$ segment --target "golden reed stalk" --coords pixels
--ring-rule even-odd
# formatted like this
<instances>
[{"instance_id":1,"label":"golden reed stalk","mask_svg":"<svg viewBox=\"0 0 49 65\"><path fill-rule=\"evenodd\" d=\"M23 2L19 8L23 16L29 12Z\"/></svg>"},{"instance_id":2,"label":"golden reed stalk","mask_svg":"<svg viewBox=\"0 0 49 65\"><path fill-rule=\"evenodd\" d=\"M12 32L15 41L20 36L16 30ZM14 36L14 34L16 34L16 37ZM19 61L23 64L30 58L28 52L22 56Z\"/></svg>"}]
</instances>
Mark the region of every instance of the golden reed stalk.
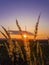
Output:
<instances>
[{"instance_id":1,"label":"golden reed stalk","mask_svg":"<svg viewBox=\"0 0 49 65\"><path fill-rule=\"evenodd\" d=\"M15 46L16 46L15 50L18 55L20 54L21 57L24 61L24 57L20 46L17 42L15 42Z\"/></svg>"},{"instance_id":2,"label":"golden reed stalk","mask_svg":"<svg viewBox=\"0 0 49 65\"><path fill-rule=\"evenodd\" d=\"M31 58L30 53L30 48L28 40L25 40L22 33L21 34L22 30L19 24L18 25L18 20L16 20L16 24L18 28L21 35L22 39L24 43L24 47L26 54L26 60L28 61L28 65L32 65L31 59L30 56Z\"/></svg>"},{"instance_id":3,"label":"golden reed stalk","mask_svg":"<svg viewBox=\"0 0 49 65\"><path fill-rule=\"evenodd\" d=\"M13 55L14 44L10 36L10 35L6 29L2 26L1 26L5 32L7 34L4 34L4 33L0 31L1 33L6 39L9 45L9 49L6 43L5 44L6 47L8 51L9 56ZM20 52L22 58L24 61L24 58L20 47L18 43L15 43L15 46L17 46L19 50L20 51L15 53L19 53ZM16 50L17 50L17 49L16 48Z\"/></svg>"},{"instance_id":4,"label":"golden reed stalk","mask_svg":"<svg viewBox=\"0 0 49 65\"><path fill-rule=\"evenodd\" d=\"M8 52L10 57L10 55L12 55L13 48L14 48L12 40L9 33L8 32L3 26L1 26L5 32L7 34L4 34L4 33L0 31L2 35L6 38L9 45ZM6 47L7 47L7 46L6 45Z\"/></svg>"},{"instance_id":5,"label":"golden reed stalk","mask_svg":"<svg viewBox=\"0 0 49 65\"><path fill-rule=\"evenodd\" d=\"M39 43L36 43L36 38L37 36L39 23L41 12L38 18L37 22L35 26L35 29L34 34L35 32L34 37L34 41L35 43L33 44L33 48L36 44L37 52L37 57L40 51L40 56L42 61L42 65L44 65L44 62L42 56L42 52L41 47ZM35 57L34 61L36 58L36 63L38 61L36 57ZM34 64L36 65L38 63ZM40 61L40 60L39 59L39 61ZM39 62L39 64L40 64L40 63Z\"/></svg>"},{"instance_id":6,"label":"golden reed stalk","mask_svg":"<svg viewBox=\"0 0 49 65\"><path fill-rule=\"evenodd\" d=\"M36 45L37 49L37 55L39 52L38 44L36 44L36 37L37 37L38 29L39 21L41 13L40 12L40 16L39 14L37 22L35 26L34 37L34 42L33 47ZM34 50L33 52L34 61L34 65L37 65L37 61L38 61L36 57L35 56Z\"/></svg>"},{"instance_id":7,"label":"golden reed stalk","mask_svg":"<svg viewBox=\"0 0 49 65\"><path fill-rule=\"evenodd\" d=\"M40 50L40 54L42 62L42 65L44 65L44 62L43 58L42 54L43 56L41 46L39 45Z\"/></svg>"},{"instance_id":8,"label":"golden reed stalk","mask_svg":"<svg viewBox=\"0 0 49 65\"><path fill-rule=\"evenodd\" d=\"M36 40L37 35L38 31L39 22L41 14L40 12L36 25L35 26L34 36L34 40Z\"/></svg>"}]
</instances>

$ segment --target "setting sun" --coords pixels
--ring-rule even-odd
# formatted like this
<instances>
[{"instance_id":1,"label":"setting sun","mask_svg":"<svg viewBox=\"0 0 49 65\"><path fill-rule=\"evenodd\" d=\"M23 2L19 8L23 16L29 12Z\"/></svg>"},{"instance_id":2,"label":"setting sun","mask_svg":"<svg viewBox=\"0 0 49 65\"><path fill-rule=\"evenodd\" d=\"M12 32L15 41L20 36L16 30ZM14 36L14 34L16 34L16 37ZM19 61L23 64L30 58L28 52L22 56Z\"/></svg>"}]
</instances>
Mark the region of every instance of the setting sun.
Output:
<instances>
[{"instance_id":1,"label":"setting sun","mask_svg":"<svg viewBox=\"0 0 49 65\"><path fill-rule=\"evenodd\" d=\"M27 36L26 34L23 35L25 39Z\"/></svg>"}]
</instances>

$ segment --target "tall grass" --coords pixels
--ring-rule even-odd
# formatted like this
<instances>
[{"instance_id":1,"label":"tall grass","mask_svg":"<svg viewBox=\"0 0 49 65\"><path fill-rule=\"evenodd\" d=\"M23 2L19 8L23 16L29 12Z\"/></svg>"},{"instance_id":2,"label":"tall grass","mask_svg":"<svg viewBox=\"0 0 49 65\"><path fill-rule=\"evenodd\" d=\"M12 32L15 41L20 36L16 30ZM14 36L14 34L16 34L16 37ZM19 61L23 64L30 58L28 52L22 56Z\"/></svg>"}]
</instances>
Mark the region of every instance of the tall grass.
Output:
<instances>
[{"instance_id":1,"label":"tall grass","mask_svg":"<svg viewBox=\"0 0 49 65\"><path fill-rule=\"evenodd\" d=\"M8 51L10 56L12 54L13 46L14 48L12 40L9 33L7 31L3 26L1 26L5 32L7 34L4 34L4 33L0 31L2 35L6 38L9 45Z\"/></svg>"},{"instance_id":2,"label":"tall grass","mask_svg":"<svg viewBox=\"0 0 49 65\"><path fill-rule=\"evenodd\" d=\"M44 61L43 61L43 53L42 53L42 50L40 45L39 42L36 42L37 34L38 34L38 26L39 26L40 15L42 15L40 14L38 18L36 25L35 25L35 31L34 31L34 42L33 42L33 46L32 47L33 49L32 49L32 56L31 56L31 48L30 48L30 44L28 38L27 39L26 38L24 38L23 34L22 34L22 30L18 22L18 20L16 20L16 24L19 30L19 33L20 33L23 42L23 47L25 51L22 51L22 49L21 46L19 45L19 43L15 42L12 41L12 39L9 33L8 33L8 31L6 30L6 28L3 27L3 26L1 26L5 33L2 32L2 31L0 31L2 35L5 37L8 43L8 47L7 44L5 43L5 46L6 46L8 53L9 56L10 58L12 56L11 60L14 62L14 52L16 56L15 56L17 60L17 62L19 60L19 56L21 56L22 59L23 59L23 61L26 61L27 62L27 65L44 65ZM33 57L33 60L31 60L31 57ZM25 52L25 56L24 55L23 52ZM26 56L26 59L25 59L25 56ZM39 55L39 54L41 54ZM39 56L41 56L39 57ZM35 50L35 51L34 50ZM17 63L16 64L17 64Z\"/></svg>"},{"instance_id":3,"label":"tall grass","mask_svg":"<svg viewBox=\"0 0 49 65\"><path fill-rule=\"evenodd\" d=\"M38 18L37 22L35 26L35 29L34 34L35 32L34 37L34 42L33 47L36 46L36 51L37 49L36 53L37 51L37 56L36 58L35 56L36 62L37 65L37 61L38 63L39 61L39 65L42 64L40 65L44 65L43 56L41 47L38 41L36 44L37 33L38 35L38 29L40 17L41 13L40 14ZM42 63L40 63L40 60L38 61L37 58L39 59L39 52L40 54L40 55Z\"/></svg>"},{"instance_id":4,"label":"tall grass","mask_svg":"<svg viewBox=\"0 0 49 65\"><path fill-rule=\"evenodd\" d=\"M16 59L18 59L17 57L18 57L19 53L21 54L21 58L24 60L23 54L22 51L19 45L17 42L13 43L12 38L10 37L10 35L7 30L2 26L3 29L5 33L2 32L2 31L0 31L1 33L6 38L7 42L8 42L9 48L5 42L6 49L7 49L9 57L11 57L11 60L14 61L14 55L13 52L17 53ZM14 50L14 48L16 49ZM15 48L16 45L16 48ZM7 33L5 34L5 33Z\"/></svg>"},{"instance_id":5,"label":"tall grass","mask_svg":"<svg viewBox=\"0 0 49 65\"><path fill-rule=\"evenodd\" d=\"M19 24L18 25L18 20L16 20L16 24L18 28L21 35L22 39L24 43L24 47L26 54L26 58L28 65L32 65L30 53L30 47L29 43L27 39L24 39L22 32L21 34L22 30Z\"/></svg>"}]
</instances>

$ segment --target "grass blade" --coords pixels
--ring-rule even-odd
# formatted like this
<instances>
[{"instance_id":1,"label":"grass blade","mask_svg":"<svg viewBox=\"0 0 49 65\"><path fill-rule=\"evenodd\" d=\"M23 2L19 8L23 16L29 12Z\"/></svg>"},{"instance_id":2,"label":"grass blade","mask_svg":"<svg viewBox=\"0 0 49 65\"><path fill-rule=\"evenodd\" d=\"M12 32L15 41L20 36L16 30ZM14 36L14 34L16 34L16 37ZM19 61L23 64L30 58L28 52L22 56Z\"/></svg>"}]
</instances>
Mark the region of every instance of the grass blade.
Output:
<instances>
[{"instance_id":1,"label":"grass blade","mask_svg":"<svg viewBox=\"0 0 49 65\"><path fill-rule=\"evenodd\" d=\"M11 40L11 38L7 30L2 26L1 26L7 35L9 39L10 38Z\"/></svg>"},{"instance_id":2,"label":"grass blade","mask_svg":"<svg viewBox=\"0 0 49 65\"><path fill-rule=\"evenodd\" d=\"M0 31L3 36L7 39L8 39L6 35L2 32Z\"/></svg>"},{"instance_id":3,"label":"grass blade","mask_svg":"<svg viewBox=\"0 0 49 65\"><path fill-rule=\"evenodd\" d=\"M39 22L41 14L41 12L38 17L38 18L37 22L35 26L35 30L34 33L35 31L34 39L36 39L38 31Z\"/></svg>"}]
</instances>

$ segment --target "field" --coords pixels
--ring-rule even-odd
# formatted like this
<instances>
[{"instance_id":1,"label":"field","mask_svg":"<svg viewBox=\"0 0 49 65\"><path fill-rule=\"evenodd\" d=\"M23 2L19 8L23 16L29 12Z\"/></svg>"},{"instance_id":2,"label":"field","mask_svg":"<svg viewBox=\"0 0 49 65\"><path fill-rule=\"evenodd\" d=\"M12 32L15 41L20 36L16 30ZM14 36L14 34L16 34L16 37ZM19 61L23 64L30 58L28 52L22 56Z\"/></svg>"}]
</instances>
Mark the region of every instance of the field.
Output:
<instances>
[{"instance_id":1,"label":"field","mask_svg":"<svg viewBox=\"0 0 49 65\"><path fill-rule=\"evenodd\" d=\"M24 36L23 37L22 30L18 22L18 20L16 20L16 24L19 30L19 32L21 36L21 40L18 40L18 39L12 39L9 32L6 30L6 28L4 28L3 26L1 26L4 31L3 33L2 31L0 31L2 35L5 37L4 39L0 39L0 65L49 65L49 38L47 38L47 40L38 40L37 37L39 35L37 33L38 33L38 25L39 25L40 14L37 21L35 26L35 30L34 30L34 38L33 39L30 38L29 40L28 37L25 36L25 39ZM5 32L5 33L4 32Z\"/></svg>"},{"instance_id":2,"label":"field","mask_svg":"<svg viewBox=\"0 0 49 65\"><path fill-rule=\"evenodd\" d=\"M21 54L19 54L19 52L20 50L18 50L18 48L17 49L15 48L15 50L17 53L15 53L13 52L14 55L14 58L12 58L13 56L9 57L8 51L8 52L5 44L7 44L8 47L8 43L6 39L0 39L0 65L30 65L30 64L28 64L29 61L27 61L26 54L24 49L23 42L22 40L13 40L14 43L14 45L16 41L20 46L21 47L22 54L24 56L24 59L21 57ZM38 54L38 57L36 52L36 46L33 47L33 43L34 43L33 40L29 40L29 43L30 43L30 55L31 57L30 58L31 58L32 65L35 65L34 63L36 62L36 65L42 65L42 60L44 62L44 65L49 65L49 45L48 45L48 40L37 40L36 43L39 42L42 50L42 59L40 55L40 53ZM38 59L36 61L34 61L33 51L35 53L35 59ZM16 50L17 50L17 51ZM18 54L19 54L19 55Z\"/></svg>"}]
</instances>

